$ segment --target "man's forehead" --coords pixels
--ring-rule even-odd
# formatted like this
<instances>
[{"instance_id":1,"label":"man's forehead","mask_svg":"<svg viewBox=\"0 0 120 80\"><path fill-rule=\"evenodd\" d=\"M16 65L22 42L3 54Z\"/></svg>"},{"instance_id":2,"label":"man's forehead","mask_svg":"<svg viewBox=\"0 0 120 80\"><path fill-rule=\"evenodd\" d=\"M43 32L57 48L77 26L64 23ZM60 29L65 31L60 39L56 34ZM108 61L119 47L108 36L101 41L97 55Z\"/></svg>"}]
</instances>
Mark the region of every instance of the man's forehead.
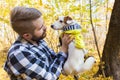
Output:
<instances>
[{"instance_id":1,"label":"man's forehead","mask_svg":"<svg viewBox=\"0 0 120 80\"><path fill-rule=\"evenodd\" d=\"M37 26L38 25L43 25L44 23L43 18L39 17L41 18L39 18L34 21L33 20L33 24Z\"/></svg>"}]
</instances>

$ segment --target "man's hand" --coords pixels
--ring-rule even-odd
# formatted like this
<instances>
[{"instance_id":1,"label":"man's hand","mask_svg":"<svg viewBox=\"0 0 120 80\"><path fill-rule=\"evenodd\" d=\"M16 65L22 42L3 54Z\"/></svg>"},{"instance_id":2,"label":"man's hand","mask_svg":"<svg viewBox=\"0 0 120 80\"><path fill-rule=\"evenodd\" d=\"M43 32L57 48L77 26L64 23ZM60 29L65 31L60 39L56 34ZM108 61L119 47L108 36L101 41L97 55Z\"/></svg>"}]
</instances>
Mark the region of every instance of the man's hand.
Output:
<instances>
[{"instance_id":1,"label":"man's hand","mask_svg":"<svg viewBox=\"0 0 120 80\"><path fill-rule=\"evenodd\" d=\"M70 34L63 34L62 39L62 44L61 51L63 51L65 53L69 52L68 51L68 46L71 41L73 41L74 37L73 39Z\"/></svg>"}]
</instances>

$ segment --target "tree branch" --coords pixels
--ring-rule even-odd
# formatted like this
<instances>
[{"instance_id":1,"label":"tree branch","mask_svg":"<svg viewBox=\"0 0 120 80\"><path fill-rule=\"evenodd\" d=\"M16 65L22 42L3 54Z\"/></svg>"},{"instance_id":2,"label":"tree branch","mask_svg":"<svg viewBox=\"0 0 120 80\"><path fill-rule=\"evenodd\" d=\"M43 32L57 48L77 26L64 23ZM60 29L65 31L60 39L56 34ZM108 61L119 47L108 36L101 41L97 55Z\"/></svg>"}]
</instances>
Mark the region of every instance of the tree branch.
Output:
<instances>
[{"instance_id":1,"label":"tree branch","mask_svg":"<svg viewBox=\"0 0 120 80\"><path fill-rule=\"evenodd\" d=\"M100 55L100 51L99 51L97 39L94 27L92 19L92 9L91 0L89 0L90 6L90 20L93 32L94 36L94 39L97 50L100 61L100 66L99 66L102 71L103 77L105 77L105 75L104 71L102 67L103 63L102 65L102 60Z\"/></svg>"}]
</instances>

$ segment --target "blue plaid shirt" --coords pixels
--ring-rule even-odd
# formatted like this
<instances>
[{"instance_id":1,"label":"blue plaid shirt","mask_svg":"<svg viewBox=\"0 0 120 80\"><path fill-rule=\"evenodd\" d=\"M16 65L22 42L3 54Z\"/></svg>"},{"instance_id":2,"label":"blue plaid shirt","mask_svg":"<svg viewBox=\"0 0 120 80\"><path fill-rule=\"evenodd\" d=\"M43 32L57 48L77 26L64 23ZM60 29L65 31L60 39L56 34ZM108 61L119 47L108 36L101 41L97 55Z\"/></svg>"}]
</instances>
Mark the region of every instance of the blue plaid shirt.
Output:
<instances>
[{"instance_id":1,"label":"blue plaid shirt","mask_svg":"<svg viewBox=\"0 0 120 80\"><path fill-rule=\"evenodd\" d=\"M25 80L33 80L31 79L40 80L56 80L59 76L61 72L62 68L63 65L66 59L67 55L65 53L61 52L60 51L57 55L52 49L49 48L44 40L40 40L38 44L40 45L38 46L36 46L19 37L11 47L8 53L7 60L5 64L4 68L7 72L7 73L11 75L11 74L17 77L21 77Z\"/></svg>"}]
</instances>

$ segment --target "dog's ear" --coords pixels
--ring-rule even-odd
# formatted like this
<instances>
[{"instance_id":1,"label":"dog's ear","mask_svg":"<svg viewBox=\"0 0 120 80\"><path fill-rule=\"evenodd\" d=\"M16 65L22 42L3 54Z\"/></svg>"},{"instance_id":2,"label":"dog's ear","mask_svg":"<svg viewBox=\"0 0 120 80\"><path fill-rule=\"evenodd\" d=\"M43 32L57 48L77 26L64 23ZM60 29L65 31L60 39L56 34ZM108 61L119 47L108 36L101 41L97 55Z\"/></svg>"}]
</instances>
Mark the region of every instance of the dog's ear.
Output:
<instances>
[{"instance_id":1,"label":"dog's ear","mask_svg":"<svg viewBox=\"0 0 120 80\"><path fill-rule=\"evenodd\" d=\"M70 24L72 22L72 18L68 16L64 17L64 23L66 24Z\"/></svg>"}]
</instances>

